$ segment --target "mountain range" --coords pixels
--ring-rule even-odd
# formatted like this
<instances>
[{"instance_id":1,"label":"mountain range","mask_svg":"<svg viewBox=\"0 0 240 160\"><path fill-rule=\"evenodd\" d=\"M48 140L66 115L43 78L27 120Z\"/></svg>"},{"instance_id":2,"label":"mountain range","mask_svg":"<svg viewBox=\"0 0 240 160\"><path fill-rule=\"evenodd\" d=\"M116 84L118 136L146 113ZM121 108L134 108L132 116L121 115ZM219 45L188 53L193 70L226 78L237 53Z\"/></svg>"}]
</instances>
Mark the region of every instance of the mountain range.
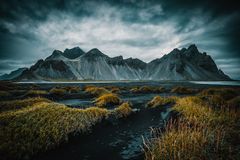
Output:
<instances>
[{"instance_id":1,"label":"mountain range","mask_svg":"<svg viewBox=\"0 0 240 160\"><path fill-rule=\"evenodd\" d=\"M65 49L64 52L55 49L52 54L44 60L43 59L39 60L29 68L23 68L6 75L0 77L0 79L11 79L19 81L46 80L209 80L231 80L230 77L223 73L217 66L211 56L204 52L202 54L197 48L194 44L187 48L175 49L161 58L155 59L148 63L146 63L136 58L128 58L124 60L122 56L110 57L95 48L87 52L85 52L78 47L70 49ZM12 74L16 72L18 74Z\"/></svg>"}]
</instances>

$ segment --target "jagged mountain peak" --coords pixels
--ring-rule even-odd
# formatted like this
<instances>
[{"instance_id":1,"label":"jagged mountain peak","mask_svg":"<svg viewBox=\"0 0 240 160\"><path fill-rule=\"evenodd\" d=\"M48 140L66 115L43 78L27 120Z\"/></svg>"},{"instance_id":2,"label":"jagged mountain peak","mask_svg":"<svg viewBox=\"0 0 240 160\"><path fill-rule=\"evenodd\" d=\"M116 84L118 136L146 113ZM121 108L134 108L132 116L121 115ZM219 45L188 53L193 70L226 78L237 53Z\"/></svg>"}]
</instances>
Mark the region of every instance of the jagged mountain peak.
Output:
<instances>
[{"instance_id":1,"label":"jagged mountain peak","mask_svg":"<svg viewBox=\"0 0 240 160\"><path fill-rule=\"evenodd\" d=\"M129 66L134 68L137 69L137 68L144 69L146 68L147 63L144 62L137 58L133 58L131 57L129 58L128 58L124 60Z\"/></svg>"},{"instance_id":2,"label":"jagged mountain peak","mask_svg":"<svg viewBox=\"0 0 240 160\"><path fill-rule=\"evenodd\" d=\"M63 52L59 50L54 50L52 54L55 55L62 54Z\"/></svg>"},{"instance_id":3,"label":"jagged mountain peak","mask_svg":"<svg viewBox=\"0 0 240 160\"><path fill-rule=\"evenodd\" d=\"M61 54L63 54L63 52L59 50L54 50L50 56L45 59L46 60L60 59L63 59L65 57Z\"/></svg>"},{"instance_id":4,"label":"jagged mountain peak","mask_svg":"<svg viewBox=\"0 0 240 160\"><path fill-rule=\"evenodd\" d=\"M198 52L198 49L196 45L197 44L191 44L188 48L188 50L197 50Z\"/></svg>"},{"instance_id":5,"label":"jagged mountain peak","mask_svg":"<svg viewBox=\"0 0 240 160\"><path fill-rule=\"evenodd\" d=\"M95 48L92 49L87 52L89 54L94 54L96 55L101 54L99 55L103 54L99 49Z\"/></svg>"},{"instance_id":6,"label":"jagged mountain peak","mask_svg":"<svg viewBox=\"0 0 240 160\"><path fill-rule=\"evenodd\" d=\"M87 58L89 60L95 60L97 58L101 57L110 58L108 56L103 53L98 49L96 48L94 48L92 49L86 53L81 56L82 57Z\"/></svg>"},{"instance_id":7,"label":"jagged mountain peak","mask_svg":"<svg viewBox=\"0 0 240 160\"><path fill-rule=\"evenodd\" d=\"M64 50L63 54L66 58L73 59L77 58L84 54L85 52L79 47L73 47L75 48L68 49L68 48Z\"/></svg>"},{"instance_id":8,"label":"jagged mountain peak","mask_svg":"<svg viewBox=\"0 0 240 160\"><path fill-rule=\"evenodd\" d=\"M112 59L122 61L123 60L123 56L120 55L120 56L113 57Z\"/></svg>"},{"instance_id":9,"label":"jagged mountain peak","mask_svg":"<svg viewBox=\"0 0 240 160\"><path fill-rule=\"evenodd\" d=\"M200 53L196 45L194 44L190 45L183 53L184 53L189 56L193 56Z\"/></svg>"}]
</instances>

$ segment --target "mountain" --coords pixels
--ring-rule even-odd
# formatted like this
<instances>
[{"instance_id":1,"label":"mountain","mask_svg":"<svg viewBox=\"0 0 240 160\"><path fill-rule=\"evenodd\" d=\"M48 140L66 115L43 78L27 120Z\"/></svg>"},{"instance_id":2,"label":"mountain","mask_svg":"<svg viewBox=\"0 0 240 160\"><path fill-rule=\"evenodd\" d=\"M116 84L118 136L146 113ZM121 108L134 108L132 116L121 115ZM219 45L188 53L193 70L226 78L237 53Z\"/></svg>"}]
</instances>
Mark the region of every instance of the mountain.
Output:
<instances>
[{"instance_id":1,"label":"mountain","mask_svg":"<svg viewBox=\"0 0 240 160\"><path fill-rule=\"evenodd\" d=\"M146 68L146 73L147 73L144 79L148 78L152 80L158 79L159 80L229 80L231 79L220 70L217 67L215 63L211 57L204 52L205 53L200 53L197 48L196 45L192 45L187 48L188 49L184 48L180 50L179 49L175 49L168 54L163 56L162 58L154 60L149 63Z\"/></svg>"},{"instance_id":2,"label":"mountain","mask_svg":"<svg viewBox=\"0 0 240 160\"><path fill-rule=\"evenodd\" d=\"M71 49L65 49L63 53L61 54L67 58L71 59L75 59L75 58L79 57L85 53L83 50L78 47L75 47Z\"/></svg>"},{"instance_id":3,"label":"mountain","mask_svg":"<svg viewBox=\"0 0 240 160\"><path fill-rule=\"evenodd\" d=\"M175 49L161 58L156 59L148 63L146 63L136 58L129 58L124 60L122 56L112 57L108 56L96 48L92 49L86 53L78 47L67 49L63 52L55 49L52 54L44 60L40 60L28 69L23 71L15 80L230 80L230 78L221 71L218 68L212 58L204 52L202 53L198 51L196 45L191 45L187 48L180 49Z\"/></svg>"},{"instance_id":4,"label":"mountain","mask_svg":"<svg viewBox=\"0 0 240 160\"><path fill-rule=\"evenodd\" d=\"M24 71L28 69L26 68L20 68L18 69L13 71L8 74L5 74L0 76L0 80L11 80L21 75L23 71L24 73Z\"/></svg>"}]
</instances>

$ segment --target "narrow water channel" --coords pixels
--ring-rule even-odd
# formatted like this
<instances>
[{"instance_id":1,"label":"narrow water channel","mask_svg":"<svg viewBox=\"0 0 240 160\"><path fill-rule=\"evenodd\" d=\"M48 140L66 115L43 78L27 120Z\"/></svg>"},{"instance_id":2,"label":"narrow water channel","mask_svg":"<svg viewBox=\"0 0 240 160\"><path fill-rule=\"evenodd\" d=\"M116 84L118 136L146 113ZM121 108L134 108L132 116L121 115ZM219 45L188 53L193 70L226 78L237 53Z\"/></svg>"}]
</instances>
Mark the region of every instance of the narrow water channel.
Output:
<instances>
[{"instance_id":1,"label":"narrow water channel","mask_svg":"<svg viewBox=\"0 0 240 160\"><path fill-rule=\"evenodd\" d=\"M144 159L142 149L143 138L150 138L150 134L151 128L159 127L163 127L165 122L171 115L170 108L172 106L167 106L159 108L149 109L145 108L145 103L149 100L156 95L148 95L147 98L142 95L141 94L141 98L134 97L126 98L124 99L131 101L133 108L138 108L139 111L131 115L126 119L119 120L115 122L104 122L100 124L93 128L92 132L86 135L72 137L68 143L64 144L57 148L42 155L39 155L34 159L49 160L55 159L60 160L103 160L137 159Z\"/></svg>"}]
</instances>

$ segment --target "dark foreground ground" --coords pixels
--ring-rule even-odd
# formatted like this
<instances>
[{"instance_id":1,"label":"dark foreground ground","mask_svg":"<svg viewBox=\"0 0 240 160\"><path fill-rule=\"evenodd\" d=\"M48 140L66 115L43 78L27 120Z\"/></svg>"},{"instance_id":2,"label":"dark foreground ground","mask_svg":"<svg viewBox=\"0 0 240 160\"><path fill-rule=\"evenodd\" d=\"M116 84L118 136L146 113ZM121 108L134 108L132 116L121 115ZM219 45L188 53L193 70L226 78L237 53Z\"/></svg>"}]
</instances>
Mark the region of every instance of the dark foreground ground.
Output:
<instances>
[{"instance_id":1,"label":"dark foreground ground","mask_svg":"<svg viewBox=\"0 0 240 160\"><path fill-rule=\"evenodd\" d=\"M78 93L72 93L61 95L41 95L56 102L65 104L69 107L78 108L87 108L93 105L94 96L86 93L82 89L83 88L89 85L92 85L100 87L117 87L121 89L117 93L122 100L130 102L134 111L132 115L124 119L114 120L105 120L93 127L90 133L87 133L76 136L70 136L69 142L60 144L60 146L45 153L40 153L32 157L31 159L44 160L56 159L61 160L75 159L88 160L96 160L103 159L107 160L118 159L144 159L143 150L143 138L147 139L151 138L151 130L154 128L163 128L168 120L176 114L171 111L172 103L158 108L146 108L146 104L153 98L158 95L163 97L174 96L183 97L198 94L201 90L212 87L217 88L223 87L234 88L239 88L239 84L235 82L229 85L222 82L214 84L202 84L186 82L130 82L94 83L88 82L90 83L46 83L34 84L30 83L18 84L20 87L20 91L13 96L9 97L2 97L2 101L20 99L37 96L35 95L25 95L26 90L41 90L48 91L53 87L79 86L81 89ZM145 92L131 92L132 88L141 86L164 87L165 91L157 93L149 91ZM177 86L180 86L190 88L194 90L194 92L182 93L171 92L171 89Z\"/></svg>"}]
</instances>

